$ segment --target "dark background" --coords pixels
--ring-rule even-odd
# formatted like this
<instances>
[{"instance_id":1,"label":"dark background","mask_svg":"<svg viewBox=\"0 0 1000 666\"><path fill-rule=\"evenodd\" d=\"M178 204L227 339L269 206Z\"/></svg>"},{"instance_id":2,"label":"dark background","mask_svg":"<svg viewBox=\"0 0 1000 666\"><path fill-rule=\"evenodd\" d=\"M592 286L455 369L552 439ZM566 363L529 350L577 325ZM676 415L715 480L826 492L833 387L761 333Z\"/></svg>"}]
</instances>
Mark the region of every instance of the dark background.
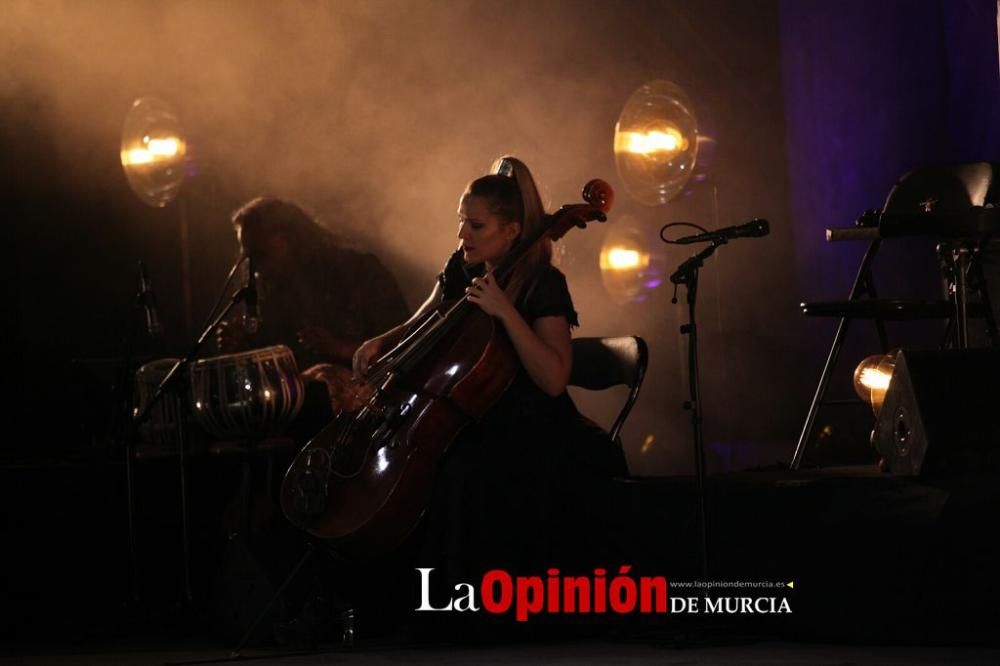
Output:
<instances>
[{"instance_id":1,"label":"dark background","mask_svg":"<svg viewBox=\"0 0 1000 666\"><path fill-rule=\"evenodd\" d=\"M687 219L712 228L767 217L773 228L768 239L740 241L722 249L703 271L699 306L706 435L713 472L790 460L834 323L803 320L796 311L800 300L845 297L861 248L823 242L823 228L850 225L862 210L880 206L896 177L921 165L996 159L1000 146L996 3L991 0L722 2L264 2L6 2L0 5L0 151L8 372L5 427L12 434L2 454L5 459L63 457L102 447L109 380L132 312L138 258L149 264L166 326L166 340L139 349L147 357L178 354L191 339L182 314L178 201L162 209L147 208L130 192L118 159L122 120L133 99L151 94L169 101L181 114L196 159L182 192L191 228L195 323L206 316L237 250L227 216L244 200L263 192L296 200L354 245L377 252L398 278L412 307L420 303L455 243L454 208L464 186L502 153L517 154L533 168L549 208L577 199L580 186L592 177L606 178L619 194L610 224L629 217L654 232L665 222ZM686 396L685 340L676 330L686 314L663 287L642 304L619 306L603 290L596 261L605 229L568 235L559 254L583 322L576 335L642 334L651 344L651 373L624 436L631 470L646 475L691 472L689 423L679 404ZM629 93L651 79L670 79L687 89L713 152L703 164L707 179L667 206L649 209L630 201L614 169L613 126ZM617 408L612 400L579 395L581 410L607 423ZM656 247L670 268L690 254L685 248ZM913 286L891 266L884 289ZM874 350L873 340L860 341L854 359ZM919 289L935 289L932 272Z\"/></svg>"}]
</instances>

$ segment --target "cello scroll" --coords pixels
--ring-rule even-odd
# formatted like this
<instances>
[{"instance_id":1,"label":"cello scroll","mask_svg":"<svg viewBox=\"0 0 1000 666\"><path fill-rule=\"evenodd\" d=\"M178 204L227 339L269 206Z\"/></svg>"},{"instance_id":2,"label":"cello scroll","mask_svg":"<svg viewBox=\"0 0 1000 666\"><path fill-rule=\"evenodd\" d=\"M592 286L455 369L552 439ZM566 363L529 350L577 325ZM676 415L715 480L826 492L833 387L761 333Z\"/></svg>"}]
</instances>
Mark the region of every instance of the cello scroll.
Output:
<instances>
[{"instance_id":1,"label":"cello scroll","mask_svg":"<svg viewBox=\"0 0 1000 666\"><path fill-rule=\"evenodd\" d=\"M606 213L610 211L614 201L614 192L612 188L607 182L600 179L593 179L585 184L582 190L582 198L588 203L580 204L565 204L549 216L552 225L548 233L551 240L560 240L572 227L585 228L587 223L591 221L605 222L607 218Z\"/></svg>"}]
</instances>

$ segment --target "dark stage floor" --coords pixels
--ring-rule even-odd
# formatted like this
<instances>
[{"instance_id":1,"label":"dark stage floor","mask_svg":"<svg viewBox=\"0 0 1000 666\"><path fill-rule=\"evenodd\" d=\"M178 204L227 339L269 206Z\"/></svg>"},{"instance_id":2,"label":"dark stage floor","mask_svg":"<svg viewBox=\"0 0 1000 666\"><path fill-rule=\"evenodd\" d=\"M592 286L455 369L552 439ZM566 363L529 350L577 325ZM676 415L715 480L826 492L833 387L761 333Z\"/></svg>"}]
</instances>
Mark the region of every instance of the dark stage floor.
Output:
<instances>
[{"instance_id":1,"label":"dark stage floor","mask_svg":"<svg viewBox=\"0 0 1000 666\"><path fill-rule=\"evenodd\" d=\"M912 666L950 664L966 666L991 665L1000 662L1000 650L963 647L899 647L761 642L752 644L694 647L632 643L576 642L564 643L508 645L476 648L423 647L413 648L403 646L359 648L349 651L334 649L328 652L301 654L262 650L246 651L239 663L298 666L347 663L376 666L387 664L656 664L666 666L788 666L804 664L827 666ZM229 656L225 651L180 645L173 647L157 643L131 644L103 646L70 654L41 649L15 658L16 663L28 665L134 664L139 665L197 663L214 663Z\"/></svg>"},{"instance_id":2,"label":"dark stage floor","mask_svg":"<svg viewBox=\"0 0 1000 666\"><path fill-rule=\"evenodd\" d=\"M716 618L669 614L631 620L572 617L555 631L498 632L494 617L478 617L473 643L464 625L434 614L431 637L415 646L410 632L404 640L390 630L368 632L359 613L357 648L296 657L276 650L246 652L264 663L522 663L833 664L1000 664L997 599L1000 583L995 574L1000 552L994 534L998 500L879 474L872 466L799 472L777 469L712 477L708 482L709 576L703 578L698 558L694 482L688 477L619 480L614 495L621 563L669 579L671 599L683 594L683 581L795 581L777 593L792 605L786 615L732 615ZM174 464L169 461L140 465L139 538L140 591L151 618L144 622L122 611L128 588L128 547L120 464L19 465L0 468L5 505L12 508L3 527L6 565L3 570L2 635L19 663L159 663L214 659L226 656L304 551L301 536L270 513L266 494L253 498L251 515L261 531L237 551L221 537L248 519L239 492L244 471L263 479L267 466L203 459L191 462L193 604L187 613L172 612L182 588ZM293 619L301 605L288 600L280 616L267 619L252 646L273 646L278 622ZM327 618L317 639L328 644L336 632ZM316 571L301 578L297 594L311 587Z\"/></svg>"}]
</instances>

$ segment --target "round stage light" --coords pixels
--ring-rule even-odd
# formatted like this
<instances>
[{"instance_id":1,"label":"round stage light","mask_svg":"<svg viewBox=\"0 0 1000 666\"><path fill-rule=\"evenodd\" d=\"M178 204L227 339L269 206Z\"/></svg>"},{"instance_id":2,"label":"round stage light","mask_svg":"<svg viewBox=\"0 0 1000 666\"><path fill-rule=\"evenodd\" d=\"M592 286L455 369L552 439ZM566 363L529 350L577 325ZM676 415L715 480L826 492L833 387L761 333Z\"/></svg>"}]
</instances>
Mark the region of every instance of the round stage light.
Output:
<instances>
[{"instance_id":1,"label":"round stage light","mask_svg":"<svg viewBox=\"0 0 1000 666\"><path fill-rule=\"evenodd\" d=\"M646 229L632 216L626 215L616 220L614 226L608 227L600 254L600 263L602 282L608 294L618 304L645 302L651 292L665 281L665 262L663 256L657 251L659 247Z\"/></svg>"},{"instance_id":2,"label":"round stage light","mask_svg":"<svg viewBox=\"0 0 1000 666\"><path fill-rule=\"evenodd\" d=\"M120 154L122 166L132 191L145 203L154 207L164 207L177 196L185 177L184 167L187 149L182 125L176 112L164 102L154 97L144 97L134 101L126 115L122 132Z\"/></svg>"},{"instance_id":3,"label":"round stage light","mask_svg":"<svg viewBox=\"0 0 1000 666\"><path fill-rule=\"evenodd\" d=\"M655 206L667 203L681 192L693 174L698 152L698 128L691 102L680 87L668 81L656 80L647 83L636 90L627 101L616 123L614 143L617 170L631 196L645 205Z\"/></svg>"}]
</instances>

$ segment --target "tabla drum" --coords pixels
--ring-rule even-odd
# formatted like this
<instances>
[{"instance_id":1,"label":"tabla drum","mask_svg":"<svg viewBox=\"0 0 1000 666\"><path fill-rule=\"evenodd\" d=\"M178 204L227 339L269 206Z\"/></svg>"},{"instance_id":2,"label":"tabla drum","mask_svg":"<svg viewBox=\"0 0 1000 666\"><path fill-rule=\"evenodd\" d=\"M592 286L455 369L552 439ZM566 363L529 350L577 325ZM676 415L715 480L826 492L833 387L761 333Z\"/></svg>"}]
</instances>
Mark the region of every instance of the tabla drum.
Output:
<instances>
[{"instance_id":1,"label":"tabla drum","mask_svg":"<svg viewBox=\"0 0 1000 666\"><path fill-rule=\"evenodd\" d=\"M190 370L191 402L195 419L209 433L223 440L254 438L280 433L297 415L303 404L304 392L293 353L287 346L278 345L260 349L203 359L194 363Z\"/></svg>"},{"instance_id":2,"label":"tabla drum","mask_svg":"<svg viewBox=\"0 0 1000 666\"><path fill-rule=\"evenodd\" d=\"M142 457L176 453L178 448L178 438L181 419L185 417L182 408L182 399L174 392L168 391L154 407L143 423L138 426L136 456ZM174 358L165 358L152 361L141 366L135 373L135 385L134 416L142 413L162 381L179 360Z\"/></svg>"}]
</instances>

